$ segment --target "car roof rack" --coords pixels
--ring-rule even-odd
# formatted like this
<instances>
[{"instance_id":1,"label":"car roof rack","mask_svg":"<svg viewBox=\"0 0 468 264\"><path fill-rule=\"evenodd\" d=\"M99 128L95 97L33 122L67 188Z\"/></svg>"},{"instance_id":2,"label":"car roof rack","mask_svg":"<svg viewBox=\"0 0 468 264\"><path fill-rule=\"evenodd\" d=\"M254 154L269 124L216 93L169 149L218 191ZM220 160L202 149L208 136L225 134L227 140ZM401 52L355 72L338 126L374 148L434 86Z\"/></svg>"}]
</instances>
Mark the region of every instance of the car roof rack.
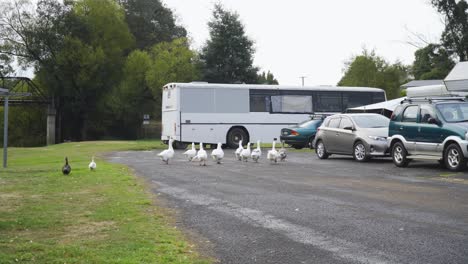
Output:
<instances>
[{"instance_id":1,"label":"car roof rack","mask_svg":"<svg viewBox=\"0 0 468 264\"><path fill-rule=\"evenodd\" d=\"M408 103L419 102L428 102L430 103L444 101L466 101L466 99L465 97L455 96L447 96L443 97L417 97L405 98L405 99L401 101L401 104L408 102Z\"/></svg>"}]
</instances>

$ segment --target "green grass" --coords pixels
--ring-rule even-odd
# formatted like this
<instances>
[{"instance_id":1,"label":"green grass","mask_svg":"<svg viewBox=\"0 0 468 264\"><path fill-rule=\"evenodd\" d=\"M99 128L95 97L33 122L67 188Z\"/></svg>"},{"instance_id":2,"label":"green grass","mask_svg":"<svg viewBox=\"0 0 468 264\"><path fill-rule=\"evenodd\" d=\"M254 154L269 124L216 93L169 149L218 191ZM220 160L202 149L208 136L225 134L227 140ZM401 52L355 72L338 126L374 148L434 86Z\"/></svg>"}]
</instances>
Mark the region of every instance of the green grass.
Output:
<instances>
[{"instance_id":1,"label":"green grass","mask_svg":"<svg viewBox=\"0 0 468 264\"><path fill-rule=\"evenodd\" d=\"M157 205L155 199L145 187L126 167L105 162L101 155L107 152L119 150L140 150L164 147L159 141L100 141L98 142L78 142L38 148L9 148L9 169L0 169L0 263L210 263L211 260L199 256L178 229L174 228L174 221L166 211ZM62 175L61 169L65 155L69 158L73 172L68 176ZM92 155L96 155L97 171L89 171L87 167Z\"/></svg>"}]
</instances>

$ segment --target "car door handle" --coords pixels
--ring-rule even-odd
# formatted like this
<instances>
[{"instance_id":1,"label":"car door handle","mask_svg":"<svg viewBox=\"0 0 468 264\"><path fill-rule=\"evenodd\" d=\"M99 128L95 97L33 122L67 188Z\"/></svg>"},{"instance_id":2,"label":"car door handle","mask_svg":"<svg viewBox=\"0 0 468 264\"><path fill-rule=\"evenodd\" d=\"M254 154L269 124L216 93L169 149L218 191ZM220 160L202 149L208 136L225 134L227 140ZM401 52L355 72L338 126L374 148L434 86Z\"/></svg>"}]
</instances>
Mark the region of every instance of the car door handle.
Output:
<instances>
[{"instance_id":1,"label":"car door handle","mask_svg":"<svg viewBox=\"0 0 468 264\"><path fill-rule=\"evenodd\" d=\"M404 129L402 125L399 129L399 130L403 130Z\"/></svg>"},{"instance_id":2,"label":"car door handle","mask_svg":"<svg viewBox=\"0 0 468 264\"><path fill-rule=\"evenodd\" d=\"M337 133L336 132L336 136L339 136L341 134Z\"/></svg>"},{"instance_id":3,"label":"car door handle","mask_svg":"<svg viewBox=\"0 0 468 264\"><path fill-rule=\"evenodd\" d=\"M421 132L421 127L418 127L418 132Z\"/></svg>"}]
</instances>

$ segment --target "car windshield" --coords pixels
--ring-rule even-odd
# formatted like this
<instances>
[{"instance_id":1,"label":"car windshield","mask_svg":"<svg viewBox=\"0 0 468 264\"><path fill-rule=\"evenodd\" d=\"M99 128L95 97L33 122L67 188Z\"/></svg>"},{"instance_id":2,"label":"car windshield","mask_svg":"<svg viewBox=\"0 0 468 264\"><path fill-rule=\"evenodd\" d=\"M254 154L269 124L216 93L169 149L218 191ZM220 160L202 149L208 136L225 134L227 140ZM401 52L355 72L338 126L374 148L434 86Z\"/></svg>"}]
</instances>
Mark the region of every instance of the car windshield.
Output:
<instances>
[{"instance_id":1,"label":"car windshield","mask_svg":"<svg viewBox=\"0 0 468 264\"><path fill-rule=\"evenodd\" d=\"M303 128L307 128L312 126L316 126L317 123L322 122L319 120L307 120L303 122L298 124L299 127Z\"/></svg>"},{"instance_id":2,"label":"car windshield","mask_svg":"<svg viewBox=\"0 0 468 264\"><path fill-rule=\"evenodd\" d=\"M440 112L445 120L445 121L450 122L461 122L468 121L468 103L445 103L443 104L439 104L438 103L437 108Z\"/></svg>"},{"instance_id":3,"label":"car windshield","mask_svg":"<svg viewBox=\"0 0 468 264\"><path fill-rule=\"evenodd\" d=\"M353 120L354 120L358 127L365 128L373 128L388 127L389 123L390 120L386 117L381 115L354 115L356 116L352 116Z\"/></svg>"}]
</instances>

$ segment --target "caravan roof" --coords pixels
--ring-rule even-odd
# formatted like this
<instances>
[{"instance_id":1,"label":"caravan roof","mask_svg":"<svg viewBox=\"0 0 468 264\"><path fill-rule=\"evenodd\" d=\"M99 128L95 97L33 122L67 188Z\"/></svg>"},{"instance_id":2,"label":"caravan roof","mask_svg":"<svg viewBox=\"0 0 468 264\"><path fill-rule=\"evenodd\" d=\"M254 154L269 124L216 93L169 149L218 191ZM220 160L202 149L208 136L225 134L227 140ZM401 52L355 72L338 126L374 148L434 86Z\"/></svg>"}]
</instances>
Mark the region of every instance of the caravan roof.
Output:
<instances>
[{"instance_id":1,"label":"caravan roof","mask_svg":"<svg viewBox=\"0 0 468 264\"><path fill-rule=\"evenodd\" d=\"M468 62L458 62L449 74L445 79L445 84L447 88L447 90L452 91L468 91Z\"/></svg>"}]
</instances>

